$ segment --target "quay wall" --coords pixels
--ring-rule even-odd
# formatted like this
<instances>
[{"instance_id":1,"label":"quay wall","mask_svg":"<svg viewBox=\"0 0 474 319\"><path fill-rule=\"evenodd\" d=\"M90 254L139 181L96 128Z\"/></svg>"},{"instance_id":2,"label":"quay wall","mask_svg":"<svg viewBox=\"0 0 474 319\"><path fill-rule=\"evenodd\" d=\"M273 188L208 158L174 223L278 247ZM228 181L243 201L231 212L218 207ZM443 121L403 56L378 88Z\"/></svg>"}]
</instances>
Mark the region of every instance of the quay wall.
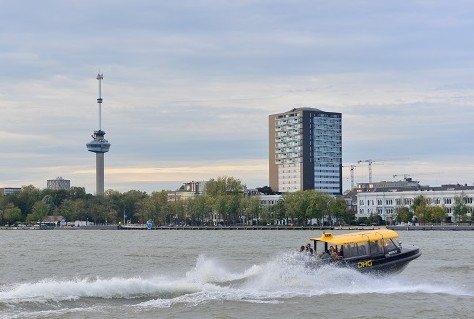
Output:
<instances>
[{"instance_id":1,"label":"quay wall","mask_svg":"<svg viewBox=\"0 0 474 319\"><path fill-rule=\"evenodd\" d=\"M398 231L470 231L474 230L474 225L456 225L412 225L380 226L338 226L334 227L328 226L271 226L153 226L151 230L339 230L350 231L371 230L375 229L386 228ZM44 227L40 228L36 227L0 227L0 230L148 230L146 225L129 225L125 226L121 225L87 225L89 226L71 227Z\"/></svg>"},{"instance_id":2,"label":"quay wall","mask_svg":"<svg viewBox=\"0 0 474 319\"><path fill-rule=\"evenodd\" d=\"M463 225L456 224L452 225L404 225L388 226L385 228L391 229L397 231L470 231L474 230L474 225Z\"/></svg>"}]
</instances>

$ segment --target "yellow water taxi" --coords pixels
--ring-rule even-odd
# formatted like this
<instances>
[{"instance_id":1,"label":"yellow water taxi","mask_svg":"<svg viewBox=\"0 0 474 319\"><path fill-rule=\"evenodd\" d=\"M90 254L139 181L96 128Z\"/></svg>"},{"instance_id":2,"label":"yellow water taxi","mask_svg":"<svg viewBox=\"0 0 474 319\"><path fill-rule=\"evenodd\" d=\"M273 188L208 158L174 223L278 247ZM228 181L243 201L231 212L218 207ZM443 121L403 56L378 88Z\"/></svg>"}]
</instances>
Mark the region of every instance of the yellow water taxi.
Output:
<instances>
[{"instance_id":1,"label":"yellow water taxi","mask_svg":"<svg viewBox=\"0 0 474 319\"><path fill-rule=\"evenodd\" d=\"M406 246L397 241L398 233L392 230L386 229L376 229L336 235L324 231L320 237L309 238L313 243L314 255L319 257L322 261L334 263L338 265L347 266L363 271L374 271L384 273L394 273L402 271L407 265L411 261L421 256L420 248L413 246Z\"/></svg>"}]
</instances>

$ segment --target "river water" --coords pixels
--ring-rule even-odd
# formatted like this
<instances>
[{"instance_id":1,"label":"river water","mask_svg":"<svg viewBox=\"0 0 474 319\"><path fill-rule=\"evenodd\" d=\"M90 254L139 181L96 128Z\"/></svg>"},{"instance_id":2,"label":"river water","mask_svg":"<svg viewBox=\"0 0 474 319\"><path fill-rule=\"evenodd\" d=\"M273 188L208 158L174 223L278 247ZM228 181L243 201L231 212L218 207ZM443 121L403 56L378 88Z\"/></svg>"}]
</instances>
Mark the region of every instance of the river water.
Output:
<instances>
[{"instance_id":1,"label":"river water","mask_svg":"<svg viewBox=\"0 0 474 319\"><path fill-rule=\"evenodd\" d=\"M400 231L400 241L404 244L416 244L422 249L422 256L413 262L400 274L384 277L362 274L354 270L329 267L310 269L305 266L295 249L308 242L309 237L320 236L320 231L286 230L153 230L148 231L88 230L0 230L0 318L274 318L472 318L474 313L474 231Z\"/></svg>"}]
</instances>

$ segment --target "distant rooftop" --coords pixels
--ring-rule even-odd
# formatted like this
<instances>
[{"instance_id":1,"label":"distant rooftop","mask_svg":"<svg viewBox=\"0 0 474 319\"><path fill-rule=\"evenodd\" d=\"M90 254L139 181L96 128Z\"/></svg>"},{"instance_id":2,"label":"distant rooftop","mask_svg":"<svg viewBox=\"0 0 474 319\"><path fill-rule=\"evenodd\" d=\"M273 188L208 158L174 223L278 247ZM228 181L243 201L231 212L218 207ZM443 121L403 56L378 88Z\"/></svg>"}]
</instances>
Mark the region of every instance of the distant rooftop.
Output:
<instances>
[{"instance_id":1,"label":"distant rooftop","mask_svg":"<svg viewBox=\"0 0 474 319\"><path fill-rule=\"evenodd\" d=\"M385 181L373 183L358 183L356 190L357 193L366 192L390 192L413 191L441 191L464 190L474 190L474 185L446 184L439 186L420 185L418 181L413 181L410 177L402 181Z\"/></svg>"},{"instance_id":2,"label":"distant rooftop","mask_svg":"<svg viewBox=\"0 0 474 319\"><path fill-rule=\"evenodd\" d=\"M303 111L311 111L322 112L326 112L324 111L316 108L308 107L302 107L298 108L294 108L288 112Z\"/></svg>"}]
</instances>

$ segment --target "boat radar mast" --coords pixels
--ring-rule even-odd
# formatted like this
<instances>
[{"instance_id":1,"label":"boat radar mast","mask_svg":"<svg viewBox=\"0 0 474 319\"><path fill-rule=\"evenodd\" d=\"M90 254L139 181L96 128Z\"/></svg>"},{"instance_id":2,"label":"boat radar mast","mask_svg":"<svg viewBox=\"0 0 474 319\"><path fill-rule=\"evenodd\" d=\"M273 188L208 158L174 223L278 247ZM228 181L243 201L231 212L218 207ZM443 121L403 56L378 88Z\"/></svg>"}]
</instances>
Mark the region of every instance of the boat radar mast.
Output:
<instances>
[{"instance_id":1,"label":"boat radar mast","mask_svg":"<svg viewBox=\"0 0 474 319\"><path fill-rule=\"evenodd\" d=\"M92 141L86 144L88 151L96 153L96 195L104 194L104 154L109 151L111 145L104 137L106 132L101 129L101 107L103 100L101 96L101 83L103 79L103 74L99 73L96 78L99 82L98 97L97 99L99 116L99 129L91 135Z\"/></svg>"}]
</instances>

